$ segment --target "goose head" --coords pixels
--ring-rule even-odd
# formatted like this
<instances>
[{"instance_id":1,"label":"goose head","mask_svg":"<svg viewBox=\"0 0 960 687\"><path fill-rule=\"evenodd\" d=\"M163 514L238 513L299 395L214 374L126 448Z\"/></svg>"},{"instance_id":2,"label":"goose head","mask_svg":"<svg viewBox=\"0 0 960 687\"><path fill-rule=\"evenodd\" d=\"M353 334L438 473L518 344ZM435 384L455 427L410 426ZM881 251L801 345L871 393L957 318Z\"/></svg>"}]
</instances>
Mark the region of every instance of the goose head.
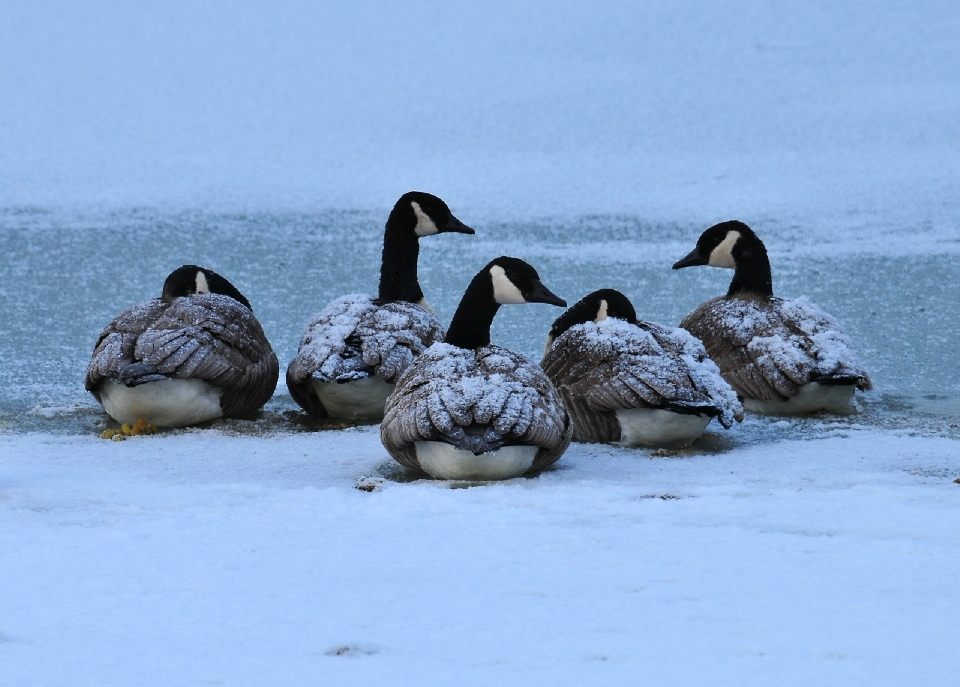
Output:
<instances>
[{"instance_id":1,"label":"goose head","mask_svg":"<svg viewBox=\"0 0 960 687\"><path fill-rule=\"evenodd\" d=\"M502 255L489 263L473 278L460 303L445 338L445 342L463 348L473 349L490 344L490 326L495 315L501 305L514 304L542 303L565 307L567 302L551 292L542 282L535 268L522 260Z\"/></svg>"},{"instance_id":2,"label":"goose head","mask_svg":"<svg viewBox=\"0 0 960 687\"><path fill-rule=\"evenodd\" d=\"M499 305L533 303L543 303L566 307L566 302L551 292L543 285L537 272L531 265L522 260L506 256L502 256L489 263L485 270L489 275L493 290L493 299Z\"/></svg>"},{"instance_id":3,"label":"goose head","mask_svg":"<svg viewBox=\"0 0 960 687\"><path fill-rule=\"evenodd\" d=\"M554 341L571 327L588 322L599 322L608 318L620 319L632 324L637 324L637 319L635 309L629 299L622 293L614 289L600 289L585 296L560 316L553 324L548 335L545 349L549 351Z\"/></svg>"},{"instance_id":4,"label":"goose head","mask_svg":"<svg viewBox=\"0 0 960 687\"><path fill-rule=\"evenodd\" d=\"M211 270L194 265L184 265L171 273L164 282L162 293L162 299L169 303L178 298L198 294L212 293L227 296L236 300L252 311L250 303L228 280Z\"/></svg>"},{"instance_id":5,"label":"goose head","mask_svg":"<svg viewBox=\"0 0 960 687\"><path fill-rule=\"evenodd\" d=\"M735 220L715 224L703 232L697 242L696 248L672 266L674 270L693 266L709 266L733 269L736 273L727 294L731 296L739 292L745 291L768 296L772 295L772 277L765 245L746 223Z\"/></svg>"},{"instance_id":6,"label":"goose head","mask_svg":"<svg viewBox=\"0 0 960 687\"><path fill-rule=\"evenodd\" d=\"M467 226L454 216L445 202L436 196L425 192L411 191L400 197L391 213L387 223L388 229L395 227L418 238L448 232L475 234L474 230Z\"/></svg>"}]
</instances>

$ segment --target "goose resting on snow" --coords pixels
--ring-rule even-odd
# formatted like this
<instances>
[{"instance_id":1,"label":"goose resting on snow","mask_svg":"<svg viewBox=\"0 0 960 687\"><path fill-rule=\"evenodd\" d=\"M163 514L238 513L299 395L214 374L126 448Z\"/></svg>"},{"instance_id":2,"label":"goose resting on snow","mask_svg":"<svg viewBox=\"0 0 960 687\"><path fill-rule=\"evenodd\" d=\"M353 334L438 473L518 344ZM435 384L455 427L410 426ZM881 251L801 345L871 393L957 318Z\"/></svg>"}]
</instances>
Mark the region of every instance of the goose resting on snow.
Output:
<instances>
[{"instance_id":1,"label":"goose resting on snow","mask_svg":"<svg viewBox=\"0 0 960 687\"><path fill-rule=\"evenodd\" d=\"M226 279L208 269L187 264L168 275L160 298L148 300L120 314L102 331L87 370L85 388L93 394L112 418L122 423L133 423L142 418L154 426L179 427L196 424L220 417L237 417L256 411L270 399L278 382L279 363L246 298Z\"/></svg>"},{"instance_id":2,"label":"goose resting on snow","mask_svg":"<svg viewBox=\"0 0 960 687\"><path fill-rule=\"evenodd\" d=\"M619 442L626 445L664 446L686 445L696 439L715 416L726 429L743 419L743 409L733 390L721 377L718 368L707 356L702 344L684 330L638 321L633 305L621 292L603 288L585 297L557 319L550 331L541 366L558 389L574 422L574 440L591 442Z\"/></svg>"},{"instance_id":3,"label":"goose resting on snow","mask_svg":"<svg viewBox=\"0 0 960 687\"><path fill-rule=\"evenodd\" d=\"M427 193L408 192L399 199L386 221L378 297L373 299L364 294L351 294L333 301L306 327L296 356L287 369L286 382L293 398L307 412L319 418L331 417L379 422L383 418L384 404L396 381L422 351L443 338L443 327L425 299L418 281L417 270L420 237L449 232L471 234L476 233L457 219L442 200Z\"/></svg>"},{"instance_id":4,"label":"goose resting on snow","mask_svg":"<svg viewBox=\"0 0 960 687\"><path fill-rule=\"evenodd\" d=\"M565 307L566 303L546 289L533 267L517 258L500 257L490 263L473 278L456 312L444 342L431 345L402 375L393 394L388 399L380 437L389 454L404 466L421 469L438 479L507 479L541 469L556 461L568 447L573 433L572 423L554 386L538 366L521 355L490 343L490 325L501 304L546 303Z\"/></svg>"},{"instance_id":5,"label":"goose resting on snow","mask_svg":"<svg viewBox=\"0 0 960 687\"><path fill-rule=\"evenodd\" d=\"M735 269L727 295L705 301L679 324L702 341L708 353L718 366L724 378L740 396L746 409L758 413L799 414L823 410L841 412L849 409L856 389L867 390L872 388L871 380L852 352L852 344L835 319L804 298L788 300L773 296L771 269L764 244L745 223L730 221L712 226L701 235L694 250L674 265L674 269L703 265Z\"/></svg>"}]
</instances>

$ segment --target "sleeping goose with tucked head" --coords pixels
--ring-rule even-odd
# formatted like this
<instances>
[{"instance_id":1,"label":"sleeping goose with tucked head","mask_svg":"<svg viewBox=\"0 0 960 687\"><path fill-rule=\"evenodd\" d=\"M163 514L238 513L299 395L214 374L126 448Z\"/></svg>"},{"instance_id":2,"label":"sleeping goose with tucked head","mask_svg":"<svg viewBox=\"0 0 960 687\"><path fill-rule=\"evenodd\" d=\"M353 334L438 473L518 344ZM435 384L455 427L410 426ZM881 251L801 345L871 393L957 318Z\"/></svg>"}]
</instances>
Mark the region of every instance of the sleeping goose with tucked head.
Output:
<instances>
[{"instance_id":1,"label":"sleeping goose with tucked head","mask_svg":"<svg viewBox=\"0 0 960 687\"><path fill-rule=\"evenodd\" d=\"M669 447L689 444L699 437L714 416L726 428L743 419L743 409L733 389L723 380L717 367L709 358L700 342L684 330L638 321L633 305L621 292L603 288L586 296L555 321L549 333L542 367L558 389L574 422L574 440L590 442L619 442L625 445L662 446Z\"/></svg>"},{"instance_id":2,"label":"sleeping goose with tucked head","mask_svg":"<svg viewBox=\"0 0 960 687\"><path fill-rule=\"evenodd\" d=\"M734 275L727 294L707 301L683 319L679 325L701 340L723 376L743 400L745 409L758 413L799 414L820 411L844 412L849 410L856 389L867 390L872 388L871 380L854 355L851 342L834 318L804 298L788 300L773 296L771 269L764 244L745 223L729 221L712 226L701 235L693 251L673 265L674 269L704 265L733 269Z\"/></svg>"},{"instance_id":3,"label":"sleeping goose with tucked head","mask_svg":"<svg viewBox=\"0 0 960 687\"><path fill-rule=\"evenodd\" d=\"M417 276L420 237L451 232L470 234L476 233L457 219L442 200L428 193L408 192L399 199L389 216L385 226L378 298L374 299L364 294L351 294L333 301L308 325L302 337L297 354L287 369L286 381L292 397L307 412L319 418L331 417L374 422L382 419L386 399L392 391L396 381L422 351L443 338L442 325L424 297Z\"/></svg>"},{"instance_id":4,"label":"sleeping goose with tucked head","mask_svg":"<svg viewBox=\"0 0 960 687\"><path fill-rule=\"evenodd\" d=\"M490 326L501 304L545 303L562 306L567 304L547 289L532 266L517 258L500 257L490 263L473 278L456 312L444 341L433 344L405 372L388 400L381 428L381 441L392 457L405 466L422 470L438 479L504 480L544 468L559 459L572 439L573 425L553 384L537 365L525 357L490 343Z\"/></svg>"},{"instance_id":5,"label":"sleeping goose with tucked head","mask_svg":"<svg viewBox=\"0 0 960 687\"><path fill-rule=\"evenodd\" d=\"M154 425L170 427L193 425L221 417L237 417L256 411L270 399L278 382L279 363L248 301L229 281L211 270L188 264L168 275L160 297L143 302L118 315L101 333L87 370L85 385L112 418L123 423L134 423L141 418Z\"/></svg>"}]
</instances>

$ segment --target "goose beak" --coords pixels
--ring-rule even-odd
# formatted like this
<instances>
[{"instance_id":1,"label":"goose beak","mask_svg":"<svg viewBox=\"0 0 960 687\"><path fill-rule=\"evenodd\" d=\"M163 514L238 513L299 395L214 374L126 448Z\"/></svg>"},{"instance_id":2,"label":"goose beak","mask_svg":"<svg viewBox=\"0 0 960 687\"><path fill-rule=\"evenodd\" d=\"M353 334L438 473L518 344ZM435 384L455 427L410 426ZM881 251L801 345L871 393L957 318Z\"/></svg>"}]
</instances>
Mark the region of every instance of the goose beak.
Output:
<instances>
[{"instance_id":1,"label":"goose beak","mask_svg":"<svg viewBox=\"0 0 960 687\"><path fill-rule=\"evenodd\" d=\"M696 248L686 256L674 264L672 268L675 269L679 269L692 266L702 266L707 264L707 260L699 256L697 249Z\"/></svg>"},{"instance_id":2,"label":"goose beak","mask_svg":"<svg viewBox=\"0 0 960 687\"><path fill-rule=\"evenodd\" d=\"M534 280L532 292L525 296L524 300L529 303L544 303L562 307L566 307L567 303L547 289L539 280Z\"/></svg>"},{"instance_id":3,"label":"goose beak","mask_svg":"<svg viewBox=\"0 0 960 687\"><path fill-rule=\"evenodd\" d=\"M462 223L461 221L451 214L447 222L439 228L439 232L451 232L469 234L476 234L475 230Z\"/></svg>"}]
</instances>

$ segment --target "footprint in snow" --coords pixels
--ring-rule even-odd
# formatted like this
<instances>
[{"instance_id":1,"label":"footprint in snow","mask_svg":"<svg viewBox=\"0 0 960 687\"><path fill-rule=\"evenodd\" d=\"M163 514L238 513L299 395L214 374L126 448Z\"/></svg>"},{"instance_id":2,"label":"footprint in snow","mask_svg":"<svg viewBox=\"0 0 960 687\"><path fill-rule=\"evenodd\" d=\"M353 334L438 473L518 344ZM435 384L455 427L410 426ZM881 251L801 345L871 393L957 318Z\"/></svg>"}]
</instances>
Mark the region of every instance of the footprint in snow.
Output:
<instances>
[{"instance_id":1,"label":"footprint in snow","mask_svg":"<svg viewBox=\"0 0 960 687\"><path fill-rule=\"evenodd\" d=\"M378 653L378 650L368 647L363 647L355 645L344 645L335 647L325 652L326 655L331 656L353 656L372 655Z\"/></svg>"}]
</instances>

